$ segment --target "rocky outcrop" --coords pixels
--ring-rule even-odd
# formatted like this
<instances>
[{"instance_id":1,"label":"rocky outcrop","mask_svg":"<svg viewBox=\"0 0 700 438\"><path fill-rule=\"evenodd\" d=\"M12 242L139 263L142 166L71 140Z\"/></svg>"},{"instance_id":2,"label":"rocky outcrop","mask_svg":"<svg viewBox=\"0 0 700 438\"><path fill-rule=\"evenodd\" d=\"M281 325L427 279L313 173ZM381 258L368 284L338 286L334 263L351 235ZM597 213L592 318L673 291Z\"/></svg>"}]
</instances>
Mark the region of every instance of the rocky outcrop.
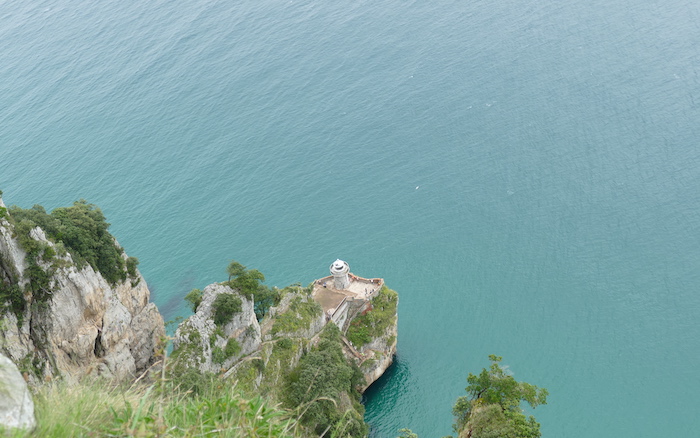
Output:
<instances>
[{"instance_id":1,"label":"rocky outcrop","mask_svg":"<svg viewBox=\"0 0 700 438\"><path fill-rule=\"evenodd\" d=\"M392 323L381 336L373 339L370 343L363 346L359 351L361 359L357 362L365 378L365 385L362 389L363 392L380 377L381 377L393 362L394 357L396 353L397 335L397 325ZM346 357L349 352L346 351Z\"/></svg>"},{"instance_id":2,"label":"rocky outcrop","mask_svg":"<svg viewBox=\"0 0 700 438\"><path fill-rule=\"evenodd\" d=\"M53 249L56 255L52 263L39 261L39 267L50 275L50 294L40 302L26 286L28 282L26 256L13 233L13 225L6 219L0 219L0 279L5 287L19 286L24 303L22 312L13 311L9 306L0 306L0 350L18 364L31 383L62 377L69 381L75 381L86 375L97 375L125 379L143 373L155 360L165 335L163 319L155 305L149 302L150 294L145 281L137 271L134 277L112 286L88 264L78 269L69 252L61 251L38 227L30 231L30 237L45 247Z\"/></svg>"},{"instance_id":3,"label":"rocky outcrop","mask_svg":"<svg viewBox=\"0 0 700 438\"><path fill-rule=\"evenodd\" d=\"M261 344L261 330L255 315L253 301L230 287L222 284L211 284L204 289L201 302L198 306L195 313L180 324L176 332L173 344L173 354L171 359L174 363L174 369L181 366L194 367L203 372L215 372L228 369L242 357L258 350ZM230 320L219 325L215 322L216 300L221 294L227 294L240 301L240 310L229 315Z\"/></svg>"},{"instance_id":4,"label":"rocky outcrop","mask_svg":"<svg viewBox=\"0 0 700 438\"><path fill-rule=\"evenodd\" d=\"M26 383L18 369L12 361L4 355L0 354L0 430L5 429L21 429L30 430L35 427L34 405Z\"/></svg>"}]
</instances>

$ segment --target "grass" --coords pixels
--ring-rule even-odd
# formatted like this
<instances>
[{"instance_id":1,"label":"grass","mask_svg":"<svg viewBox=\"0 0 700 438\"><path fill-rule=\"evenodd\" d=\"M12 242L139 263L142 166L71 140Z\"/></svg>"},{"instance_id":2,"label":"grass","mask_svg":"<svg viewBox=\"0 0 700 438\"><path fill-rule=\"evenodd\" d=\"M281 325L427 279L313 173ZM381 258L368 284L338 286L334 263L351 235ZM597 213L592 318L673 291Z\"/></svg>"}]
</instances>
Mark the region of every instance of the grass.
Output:
<instances>
[{"instance_id":1,"label":"grass","mask_svg":"<svg viewBox=\"0 0 700 438\"><path fill-rule=\"evenodd\" d=\"M302 424L300 419L319 403L327 402L335 406L336 402L327 397L316 397L291 409L283 409L263 395L244 390L235 381L222 379L212 374L201 374L195 369L187 369L188 374L194 373L198 376L175 376L169 379L164 376L171 374L167 369L129 385L117 385L104 380L85 380L76 386L57 381L40 387L34 394L35 413L38 426L32 431L0 432L0 436L13 438L134 437L142 438L159 437L191 438L200 437L249 438L305 438L317 435ZM338 412L336 424L326 430L326 436L344 438L364 436L356 433L358 424L363 424L361 412ZM293 351L295 346L282 342L278 349L288 352ZM198 387L189 387L194 378ZM250 360L251 367L262 365Z\"/></svg>"},{"instance_id":2,"label":"grass","mask_svg":"<svg viewBox=\"0 0 700 438\"><path fill-rule=\"evenodd\" d=\"M35 395L35 410L38 427L30 433L14 432L12 438L47 437L253 437L299 438L302 433L293 414L270 403L260 396L246 395L233 384L218 378L211 378L206 388L197 393L187 390L174 381L160 377L151 383L138 382L130 386L113 385L103 381L91 381L72 386L60 382L42 387Z\"/></svg>"}]
</instances>

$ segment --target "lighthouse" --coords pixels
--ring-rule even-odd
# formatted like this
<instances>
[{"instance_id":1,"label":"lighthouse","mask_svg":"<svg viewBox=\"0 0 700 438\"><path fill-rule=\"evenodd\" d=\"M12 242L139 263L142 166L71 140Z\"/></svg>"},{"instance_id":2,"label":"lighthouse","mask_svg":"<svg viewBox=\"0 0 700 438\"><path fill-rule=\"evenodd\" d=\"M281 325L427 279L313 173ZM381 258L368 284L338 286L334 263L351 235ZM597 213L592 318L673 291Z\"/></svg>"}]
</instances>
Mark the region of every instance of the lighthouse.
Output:
<instances>
[{"instance_id":1,"label":"lighthouse","mask_svg":"<svg viewBox=\"0 0 700 438\"><path fill-rule=\"evenodd\" d=\"M340 290L344 290L348 288L350 283L349 275L349 264L346 262L338 259L330 265L330 272L334 279L334 288Z\"/></svg>"}]
</instances>

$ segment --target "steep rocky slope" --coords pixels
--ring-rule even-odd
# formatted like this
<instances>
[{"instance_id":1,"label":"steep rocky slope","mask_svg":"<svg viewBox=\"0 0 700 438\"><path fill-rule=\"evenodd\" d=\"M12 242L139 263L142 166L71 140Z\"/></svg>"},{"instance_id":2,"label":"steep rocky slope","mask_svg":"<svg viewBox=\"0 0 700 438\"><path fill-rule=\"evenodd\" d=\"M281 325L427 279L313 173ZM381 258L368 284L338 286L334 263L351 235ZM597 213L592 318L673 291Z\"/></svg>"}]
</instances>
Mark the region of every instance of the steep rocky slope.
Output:
<instances>
[{"instance_id":1,"label":"steep rocky slope","mask_svg":"<svg viewBox=\"0 0 700 438\"><path fill-rule=\"evenodd\" d=\"M27 241L33 249L40 248L40 255L29 255L21 243L20 236L12 217L0 199L0 299L0 350L19 366L26 378L35 383L61 376L67 380L74 381L86 375L99 375L124 379L143 373L155 360L164 334L163 320L155 305L149 302L150 294L145 282L135 267L125 280L110 283L88 263L75 263L74 256L61 245L48 238L41 228L32 226Z\"/></svg>"}]
</instances>

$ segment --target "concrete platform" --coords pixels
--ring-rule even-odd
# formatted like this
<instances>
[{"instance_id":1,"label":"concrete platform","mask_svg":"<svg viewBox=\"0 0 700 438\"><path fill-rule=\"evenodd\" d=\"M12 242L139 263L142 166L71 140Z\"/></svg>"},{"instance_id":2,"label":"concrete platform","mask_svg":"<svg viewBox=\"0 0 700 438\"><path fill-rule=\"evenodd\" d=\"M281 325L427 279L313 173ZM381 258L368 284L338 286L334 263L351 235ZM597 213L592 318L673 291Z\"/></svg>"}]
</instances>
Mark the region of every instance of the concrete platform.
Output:
<instances>
[{"instance_id":1,"label":"concrete platform","mask_svg":"<svg viewBox=\"0 0 700 438\"><path fill-rule=\"evenodd\" d=\"M345 298L367 300L371 299L374 295L383 285L383 278L367 279L350 274L350 283L347 289L341 290L333 288L334 282L332 276L325 277L315 281L312 296L322 307L324 312L331 317L341 304Z\"/></svg>"}]
</instances>

